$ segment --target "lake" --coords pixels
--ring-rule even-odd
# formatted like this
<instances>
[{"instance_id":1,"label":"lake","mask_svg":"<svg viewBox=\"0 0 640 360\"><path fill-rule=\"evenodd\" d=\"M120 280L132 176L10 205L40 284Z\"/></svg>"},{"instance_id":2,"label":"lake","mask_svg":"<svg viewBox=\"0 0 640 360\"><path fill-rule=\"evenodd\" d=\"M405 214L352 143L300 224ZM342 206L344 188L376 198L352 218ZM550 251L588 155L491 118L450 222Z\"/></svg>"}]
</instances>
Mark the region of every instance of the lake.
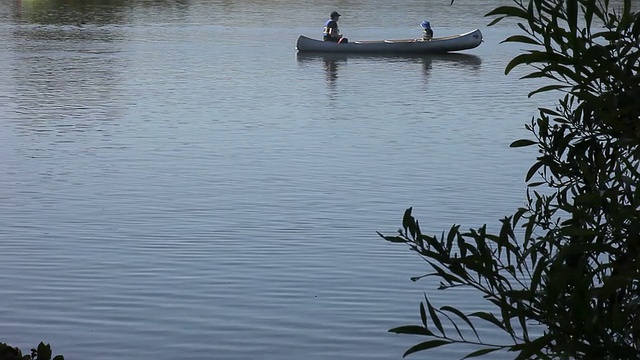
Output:
<instances>
[{"instance_id":1,"label":"lake","mask_svg":"<svg viewBox=\"0 0 640 360\"><path fill-rule=\"evenodd\" d=\"M423 261L404 246L387 243L375 233L395 234L405 209L412 206L424 229L436 235L458 223L467 228L488 224L491 229L525 202L524 174L536 156L530 150L508 149L511 141L528 136L524 128L539 106L553 106L553 97L526 98L533 85L518 78L527 68L505 77L503 68L521 49L500 42L517 30L509 21L490 28L484 14L506 1L408 1L355 0L313 4L288 0L98 1L25 0L0 3L0 221L0 341L28 350L42 340L68 359L110 360L119 358L154 359L397 359L420 338L387 333L390 327L419 322L419 304L427 290L435 306L452 305L471 310L488 308L471 292L436 291L433 282L409 280L428 271ZM480 27L486 40L480 47L453 56L401 57L349 57L297 56L294 46L299 34L320 37L325 20L333 9L341 12L340 29L351 40L421 37L420 21L430 19L436 36L457 34ZM458 347L436 351L437 358L459 358L467 353ZM485 328L485 340L506 341L493 328Z\"/></svg>"}]
</instances>

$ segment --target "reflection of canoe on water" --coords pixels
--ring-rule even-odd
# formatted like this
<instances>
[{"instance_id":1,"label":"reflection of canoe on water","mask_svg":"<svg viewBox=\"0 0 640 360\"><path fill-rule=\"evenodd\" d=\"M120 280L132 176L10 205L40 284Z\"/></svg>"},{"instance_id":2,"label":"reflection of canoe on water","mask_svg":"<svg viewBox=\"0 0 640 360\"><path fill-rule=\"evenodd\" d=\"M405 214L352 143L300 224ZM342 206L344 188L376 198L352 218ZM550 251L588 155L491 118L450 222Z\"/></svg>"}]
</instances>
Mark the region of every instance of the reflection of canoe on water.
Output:
<instances>
[{"instance_id":1,"label":"reflection of canoe on water","mask_svg":"<svg viewBox=\"0 0 640 360\"><path fill-rule=\"evenodd\" d=\"M472 68L479 67L482 63L482 59L478 56L472 54L462 53L448 53L423 55L407 54L371 54L365 53L359 54L337 53L297 53L296 55L298 62L313 61L318 60L340 62L346 62L350 60L365 59L385 61L398 61L412 63L424 63L449 64L452 66L460 65Z\"/></svg>"},{"instance_id":2,"label":"reflection of canoe on water","mask_svg":"<svg viewBox=\"0 0 640 360\"><path fill-rule=\"evenodd\" d=\"M338 53L361 54L382 54L386 55L403 54L424 54L443 53L471 49L480 45L483 39L481 31L477 29L470 32L458 35L444 37L434 38L430 41L424 41L420 39L394 40L366 41L357 41L344 44L340 44L332 42L313 39L302 35L298 38L296 47L299 52Z\"/></svg>"}]
</instances>

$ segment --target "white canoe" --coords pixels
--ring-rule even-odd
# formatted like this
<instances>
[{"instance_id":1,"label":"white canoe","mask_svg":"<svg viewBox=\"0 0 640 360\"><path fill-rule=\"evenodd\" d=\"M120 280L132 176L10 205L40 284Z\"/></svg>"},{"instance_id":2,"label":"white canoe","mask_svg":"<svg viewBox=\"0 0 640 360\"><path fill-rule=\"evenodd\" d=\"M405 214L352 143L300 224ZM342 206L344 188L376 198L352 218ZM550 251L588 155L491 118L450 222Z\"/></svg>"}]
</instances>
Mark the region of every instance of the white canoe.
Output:
<instances>
[{"instance_id":1,"label":"white canoe","mask_svg":"<svg viewBox=\"0 0 640 360\"><path fill-rule=\"evenodd\" d=\"M433 38L430 42L419 39L391 40L369 41L356 41L340 44L333 42L314 39L301 35L297 41L296 49L300 52L331 53L374 54L383 54L387 55L400 54L424 54L443 53L471 49L480 45L483 39L480 29L478 29L462 34L444 37Z\"/></svg>"}]
</instances>

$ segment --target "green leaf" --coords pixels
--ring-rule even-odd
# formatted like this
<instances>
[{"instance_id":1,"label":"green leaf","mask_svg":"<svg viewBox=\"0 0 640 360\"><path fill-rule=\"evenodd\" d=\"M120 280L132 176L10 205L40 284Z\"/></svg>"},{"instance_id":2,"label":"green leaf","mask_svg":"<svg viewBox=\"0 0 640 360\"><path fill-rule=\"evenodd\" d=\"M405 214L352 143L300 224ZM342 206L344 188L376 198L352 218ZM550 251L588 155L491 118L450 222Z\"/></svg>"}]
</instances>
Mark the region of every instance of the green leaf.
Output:
<instances>
[{"instance_id":1,"label":"green leaf","mask_svg":"<svg viewBox=\"0 0 640 360\"><path fill-rule=\"evenodd\" d=\"M513 142L510 145L511 148L524 147L536 144L538 142L527 139L521 139Z\"/></svg>"},{"instance_id":2,"label":"green leaf","mask_svg":"<svg viewBox=\"0 0 640 360\"><path fill-rule=\"evenodd\" d=\"M470 328L474 333L479 342L480 340L479 335L476 330L471 321L459 310L450 306L443 306L440 308L442 311L446 311L452 313L456 315L460 318L467 323Z\"/></svg>"},{"instance_id":3,"label":"green leaf","mask_svg":"<svg viewBox=\"0 0 640 360\"><path fill-rule=\"evenodd\" d=\"M573 39L575 39L577 32L578 7L577 0L566 0L567 16L567 23Z\"/></svg>"},{"instance_id":4,"label":"green leaf","mask_svg":"<svg viewBox=\"0 0 640 360\"><path fill-rule=\"evenodd\" d=\"M517 304L518 312L519 312L517 317L519 321L524 341L526 342L530 341L529 338L529 332L527 326L527 319L525 314L527 313L522 303Z\"/></svg>"},{"instance_id":5,"label":"green leaf","mask_svg":"<svg viewBox=\"0 0 640 360\"><path fill-rule=\"evenodd\" d=\"M556 78L552 75L546 72L540 71L535 71L537 72L533 72L521 77L520 79L532 79L549 78L554 79Z\"/></svg>"},{"instance_id":6,"label":"green leaf","mask_svg":"<svg viewBox=\"0 0 640 360\"><path fill-rule=\"evenodd\" d=\"M504 71L505 75L508 75L511 71L515 67L527 62L523 60L527 58L528 54L522 54L515 57L509 62Z\"/></svg>"},{"instance_id":7,"label":"green leaf","mask_svg":"<svg viewBox=\"0 0 640 360\"><path fill-rule=\"evenodd\" d=\"M444 249L441 243L440 242L436 237L425 236L420 238L420 239L427 240L428 245L439 254L444 254Z\"/></svg>"},{"instance_id":8,"label":"green leaf","mask_svg":"<svg viewBox=\"0 0 640 360\"><path fill-rule=\"evenodd\" d=\"M478 357L501 349L502 348L487 348L485 349L481 349L473 352L469 354L462 358L462 359L466 359L474 357Z\"/></svg>"},{"instance_id":9,"label":"green leaf","mask_svg":"<svg viewBox=\"0 0 640 360\"><path fill-rule=\"evenodd\" d=\"M403 357L405 357L410 354L421 351L426 350L453 343L452 341L444 340L429 340L416 345L407 350L403 355Z\"/></svg>"},{"instance_id":10,"label":"green leaf","mask_svg":"<svg viewBox=\"0 0 640 360\"><path fill-rule=\"evenodd\" d=\"M407 239L403 237L397 236L385 236L379 233L377 233L387 241L394 243L406 243L407 241Z\"/></svg>"},{"instance_id":11,"label":"green leaf","mask_svg":"<svg viewBox=\"0 0 640 360\"><path fill-rule=\"evenodd\" d=\"M505 16L500 17L496 18L489 23L488 26L492 26L496 24L505 18ZM484 15L487 16L489 16L489 14Z\"/></svg>"},{"instance_id":12,"label":"green leaf","mask_svg":"<svg viewBox=\"0 0 640 360\"><path fill-rule=\"evenodd\" d=\"M470 316L471 316L479 318L491 323L504 330L504 326L493 314L486 312L475 312L469 315Z\"/></svg>"},{"instance_id":13,"label":"green leaf","mask_svg":"<svg viewBox=\"0 0 640 360\"><path fill-rule=\"evenodd\" d=\"M432 321L440 333L444 336L445 334L442 324L435 310L426 297L425 298L425 299L427 303L428 310Z\"/></svg>"},{"instance_id":14,"label":"green leaf","mask_svg":"<svg viewBox=\"0 0 640 360\"><path fill-rule=\"evenodd\" d=\"M410 226L414 223L413 218L411 214L412 212L412 207L406 209L404 214L403 217L403 227L406 228Z\"/></svg>"},{"instance_id":15,"label":"green leaf","mask_svg":"<svg viewBox=\"0 0 640 360\"><path fill-rule=\"evenodd\" d=\"M447 318L452 325L456 331L459 337L462 341L466 342L466 340L463 335L458 326L449 315L445 312L441 310L437 310L437 312Z\"/></svg>"},{"instance_id":16,"label":"green leaf","mask_svg":"<svg viewBox=\"0 0 640 360\"><path fill-rule=\"evenodd\" d=\"M598 235L596 234L598 233L591 229L582 228L568 227L569 228L564 228L561 230L561 234L572 237L586 237Z\"/></svg>"},{"instance_id":17,"label":"green leaf","mask_svg":"<svg viewBox=\"0 0 640 360\"><path fill-rule=\"evenodd\" d=\"M456 283L462 283L462 281L457 277L456 276L446 272L444 269L439 266L428 260L426 261L432 266L434 270L436 270L437 274L433 274L438 276L451 284Z\"/></svg>"},{"instance_id":18,"label":"green leaf","mask_svg":"<svg viewBox=\"0 0 640 360\"><path fill-rule=\"evenodd\" d=\"M547 334L543 336L532 341L528 343L515 345L510 348L509 351L521 351L516 358L516 360L525 360L535 358L539 358L539 355L543 354L542 350L549 342L552 338L550 334Z\"/></svg>"},{"instance_id":19,"label":"green leaf","mask_svg":"<svg viewBox=\"0 0 640 360\"><path fill-rule=\"evenodd\" d=\"M411 238L416 239L419 232L419 228L416 221L412 215L411 216L412 211L411 207L406 210L404 215L403 218L403 227L407 233L411 235Z\"/></svg>"},{"instance_id":20,"label":"green leaf","mask_svg":"<svg viewBox=\"0 0 640 360\"><path fill-rule=\"evenodd\" d=\"M562 116L558 111L546 108L539 108L540 114L543 115L553 116L557 117L561 117Z\"/></svg>"},{"instance_id":21,"label":"green leaf","mask_svg":"<svg viewBox=\"0 0 640 360\"><path fill-rule=\"evenodd\" d=\"M421 301L420 306L420 316L424 327L426 328L428 323L427 320L426 312L424 306L424 305Z\"/></svg>"},{"instance_id":22,"label":"green leaf","mask_svg":"<svg viewBox=\"0 0 640 360\"><path fill-rule=\"evenodd\" d=\"M498 16L503 15L509 17L519 17L525 19L529 17L528 12L520 8L515 7L511 6L500 6L489 12L484 16Z\"/></svg>"},{"instance_id":23,"label":"green leaf","mask_svg":"<svg viewBox=\"0 0 640 360\"><path fill-rule=\"evenodd\" d=\"M447 236L447 248L450 249L454 239L457 237L455 236L459 236L459 229L460 225L453 225L450 230Z\"/></svg>"},{"instance_id":24,"label":"green leaf","mask_svg":"<svg viewBox=\"0 0 640 360\"><path fill-rule=\"evenodd\" d=\"M540 162L536 162L528 171L526 175L525 180L527 183L533 177L544 164L545 163Z\"/></svg>"},{"instance_id":25,"label":"green leaf","mask_svg":"<svg viewBox=\"0 0 640 360\"><path fill-rule=\"evenodd\" d=\"M390 332L400 334L425 335L423 336L435 336L432 332L424 327L419 326L415 325L405 325L407 326L402 326L391 329L387 331Z\"/></svg>"},{"instance_id":26,"label":"green leaf","mask_svg":"<svg viewBox=\"0 0 640 360\"><path fill-rule=\"evenodd\" d=\"M502 43L511 42L526 43L524 44L543 45L540 42L534 39L527 36L519 35L513 35L502 41Z\"/></svg>"},{"instance_id":27,"label":"green leaf","mask_svg":"<svg viewBox=\"0 0 640 360\"><path fill-rule=\"evenodd\" d=\"M548 85L535 90L529 93L528 96L529 98L538 93L546 92L549 91L566 89L571 88L567 85Z\"/></svg>"},{"instance_id":28,"label":"green leaf","mask_svg":"<svg viewBox=\"0 0 640 360\"><path fill-rule=\"evenodd\" d=\"M505 69L505 74L508 75L513 68L519 65L525 64L529 65L539 63L545 63L564 64L570 62L567 58L557 54L549 53L545 51L529 51L528 53L522 54L515 57L509 62ZM564 67L561 69L565 69Z\"/></svg>"},{"instance_id":29,"label":"green leaf","mask_svg":"<svg viewBox=\"0 0 640 360\"><path fill-rule=\"evenodd\" d=\"M50 360L52 355L52 352L49 344L45 344L42 342L40 342L37 349L37 356L38 360Z\"/></svg>"}]
</instances>

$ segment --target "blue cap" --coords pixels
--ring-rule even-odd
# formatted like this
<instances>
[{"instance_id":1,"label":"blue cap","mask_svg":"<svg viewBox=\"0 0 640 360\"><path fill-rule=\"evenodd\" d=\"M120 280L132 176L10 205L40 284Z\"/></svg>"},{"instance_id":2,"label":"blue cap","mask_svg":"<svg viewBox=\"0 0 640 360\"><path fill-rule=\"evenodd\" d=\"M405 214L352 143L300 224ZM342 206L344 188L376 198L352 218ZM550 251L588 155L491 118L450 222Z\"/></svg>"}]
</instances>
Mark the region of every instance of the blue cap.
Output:
<instances>
[{"instance_id":1,"label":"blue cap","mask_svg":"<svg viewBox=\"0 0 640 360\"><path fill-rule=\"evenodd\" d=\"M421 26L422 28L426 29L430 28L430 22L425 20L426 21L422 21Z\"/></svg>"}]
</instances>

